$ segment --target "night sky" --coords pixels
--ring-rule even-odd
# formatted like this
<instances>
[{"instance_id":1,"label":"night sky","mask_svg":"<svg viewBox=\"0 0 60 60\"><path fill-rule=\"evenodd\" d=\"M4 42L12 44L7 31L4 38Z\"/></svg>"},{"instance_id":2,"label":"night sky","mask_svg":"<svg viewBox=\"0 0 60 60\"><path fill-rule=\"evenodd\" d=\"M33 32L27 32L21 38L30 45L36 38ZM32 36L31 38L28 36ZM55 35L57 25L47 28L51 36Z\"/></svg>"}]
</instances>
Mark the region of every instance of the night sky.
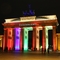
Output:
<instances>
[{"instance_id":1,"label":"night sky","mask_svg":"<svg viewBox=\"0 0 60 60\"><path fill-rule=\"evenodd\" d=\"M5 1L1 0L0 1L0 34L3 34L3 28L2 23L5 21L3 20L7 18L11 18L18 17L16 18L23 16L24 16L23 13L23 11L28 11L29 10L28 5L31 5L31 10L35 11L35 14L36 16L47 15L55 14L57 16L59 24L60 24L60 3L59 0L3 0ZM57 27L57 32L60 32L60 25Z\"/></svg>"}]
</instances>

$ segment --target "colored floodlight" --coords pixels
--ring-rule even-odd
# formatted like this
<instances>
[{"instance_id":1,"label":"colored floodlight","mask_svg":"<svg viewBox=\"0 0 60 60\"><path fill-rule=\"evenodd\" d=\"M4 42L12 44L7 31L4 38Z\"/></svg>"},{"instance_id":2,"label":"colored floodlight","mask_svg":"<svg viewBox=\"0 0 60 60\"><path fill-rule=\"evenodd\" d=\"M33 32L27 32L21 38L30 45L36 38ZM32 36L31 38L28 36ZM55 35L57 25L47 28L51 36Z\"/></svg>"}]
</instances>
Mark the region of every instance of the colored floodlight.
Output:
<instances>
[{"instance_id":1,"label":"colored floodlight","mask_svg":"<svg viewBox=\"0 0 60 60\"><path fill-rule=\"evenodd\" d=\"M45 30L46 38L46 52L47 50L49 45L48 42L49 41L48 38L48 30L51 30L52 28L52 26L45 26Z\"/></svg>"},{"instance_id":2,"label":"colored floodlight","mask_svg":"<svg viewBox=\"0 0 60 60\"><path fill-rule=\"evenodd\" d=\"M28 31L30 31L34 28L30 27L25 27L24 30L24 51L28 50Z\"/></svg>"},{"instance_id":3,"label":"colored floodlight","mask_svg":"<svg viewBox=\"0 0 60 60\"><path fill-rule=\"evenodd\" d=\"M20 50L20 34L21 28L15 28L15 50Z\"/></svg>"}]
</instances>

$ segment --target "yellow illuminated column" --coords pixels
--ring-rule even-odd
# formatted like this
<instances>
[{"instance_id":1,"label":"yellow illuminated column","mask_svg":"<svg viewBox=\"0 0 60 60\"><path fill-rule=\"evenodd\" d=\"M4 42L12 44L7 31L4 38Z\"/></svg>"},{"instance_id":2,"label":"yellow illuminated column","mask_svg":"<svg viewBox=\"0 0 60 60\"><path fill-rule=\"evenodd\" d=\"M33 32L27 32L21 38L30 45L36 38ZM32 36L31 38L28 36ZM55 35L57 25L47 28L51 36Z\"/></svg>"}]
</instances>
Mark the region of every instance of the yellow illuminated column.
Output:
<instances>
[{"instance_id":1,"label":"yellow illuminated column","mask_svg":"<svg viewBox=\"0 0 60 60\"><path fill-rule=\"evenodd\" d=\"M39 31L42 30L42 27L36 27L36 46L37 50L40 50L39 46L40 48L40 44L39 41L40 43L39 39L40 41L39 36Z\"/></svg>"},{"instance_id":2,"label":"yellow illuminated column","mask_svg":"<svg viewBox=\"0 0 60 60\"><path fill-rule=\"evenodd\" d=\"M3 35L0 35L0 46L2 49L2 47Z\"/></svg>"},{"instance_id":3,"label":"yellow illuminated column","mask_svg":"<svg viewBox=\"0 0 60 60\"><path fill-rule=\"evenodd\" d=\"M57 45L56 34L56 28L57 27L53 26L53 50L56 51L57 49Z\"/></svg>"},{"instance_id":4,"label":"yellow illuminated column","mask_svg":"<svg viewBox=\"0 0 60 60\"><path fill-rule=\"evenodd\" d=\"M0 47L2 47L2 38L0 38Z\"/></svg>"},{"instance_id":5,"label":"yellow illuminated column","mask_svg":"<svg viewBox=\"0 0 60 60\"><path fill-rule=\"evenodd\" d=\"M48 43L48 27L46 25L45 29L46 39L46 52L47 52L49 44Z\"/></svg>"},{"instance_id":6,"label":"yellow illuminated column","mask_svg":"<svg viewBox=\"0 0 60 60\"><path fill-rule=\"evenodd\" d=\"M57 36L57 46L58 44L57 48L59 52L60 50L60 34L57 34L56 38Z\"/></svg>"},{"instance_id":7,"label":"yellow illuminated column","mask_svg":"<svg viewBox=\"0 0 60 60\"><path fill-rule=\"evenodd\" d=\"M53 29L52 26L45 26L45 31L46 37L45 35L46 43L46 53L48 50L49 44L48 43L49 39L48 38L48 30L52 30ZM51 34L52 34L52 33L51 32Z\"/></svg>"}]
</instances>

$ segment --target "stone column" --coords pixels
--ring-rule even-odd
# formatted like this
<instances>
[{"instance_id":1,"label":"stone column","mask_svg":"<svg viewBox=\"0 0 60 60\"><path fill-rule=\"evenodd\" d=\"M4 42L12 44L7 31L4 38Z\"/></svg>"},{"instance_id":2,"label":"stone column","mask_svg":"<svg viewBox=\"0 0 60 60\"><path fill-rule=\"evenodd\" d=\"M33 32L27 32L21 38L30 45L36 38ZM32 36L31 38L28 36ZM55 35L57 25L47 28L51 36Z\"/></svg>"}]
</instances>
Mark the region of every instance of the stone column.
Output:
<instances>
[{"instance_id":1,"label":"stone column","mask_svg":"<svg viewBox=\"0 0 60 60\"><path fill-rule=\"evenodd\" d=\"M7 43L8 51L13 49L13 28L7 28Z\"/></svg>"},{"instance_id":2,"label":"stone column","mask_svg":"<svg viewBox=\"0 0 60 60\"><path fill-rule=\"evenodd\" d=\"M33 51L36 47L36 29L37 28L33 27L33 34L32 45L32 49Z\"/></svg>"},{"instance_id":3,"label":"stone column","mask_svg":"<svg viewBox=\"0 0 60 60\"><path fill-rule=\"evenodd\" d=\"M22 46L23 42L23 28L21 28L20 37L20 49L22 52L23 44Z\"/></svg>"},{"instance_id":4,"label":"stone column","mask_svg":"<svg viewBox=\"0 0 60 60\"><path fill-rule=\"evenodd\" d=\"M46 43L45 32L45 27L43 25L43 29L42 32L43 30L42 35L43 35L42 40L42 51L44 52L46 48Z\"/></svg>"},{"instance_id":5,"label":"stone column","mask_svg":"<svg viewBox=\"0 0 60 60\"><path fill-rule=\"evenodd\" d=\"M7 30L6 32L7 28L4 28L4 32L3 43L3 52L4 50L7 46Z\"/></svg>"},{"instance_id":6,"label":"stone column","mask_svg":"<svg viewBox=\"0 0 60 60\"><path fill-rule=\"evenodd\" d=\"M57 49L57 45L56 34L56 26L53 26L53 50L56 51Z\"/></svg>"},{"instance_id":7,"label":"stone column","mask_svg":"<svg viewBox=\"0 0 60 60\"><path fill-rule=\"evenodd\" d=\"M36 27L36 48L39 52L39 45L40 47L39 40L39 29L40 28Z\"/></svg>"}]
</instances>

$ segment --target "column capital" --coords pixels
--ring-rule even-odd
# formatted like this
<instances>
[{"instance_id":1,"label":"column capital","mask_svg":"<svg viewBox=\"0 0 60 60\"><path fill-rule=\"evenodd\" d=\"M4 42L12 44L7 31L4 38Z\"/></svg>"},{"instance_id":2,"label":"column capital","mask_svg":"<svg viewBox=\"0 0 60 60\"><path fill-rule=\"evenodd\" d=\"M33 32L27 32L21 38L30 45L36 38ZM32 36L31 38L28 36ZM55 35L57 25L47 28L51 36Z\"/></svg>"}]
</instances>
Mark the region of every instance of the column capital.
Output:
<instances>
[{"instance_id":1,"label":"column capital","mask_svg":"<svg viewBox=\"0 0 60 60\"><path fill-rule=\"evenodd\" d=\"M4 28L4 30L7 30L7 28Z\"/></svg>"},{"instance_id":2,"label":"column capital","mask_svg":"<svg viewBox=\"0 0 60 60\"><path fill-rule=\"evenodd\" d=\"M42 28L45 28L45 26L42 26Z\"/></svg>"},{"instance_id":3,"label":"column capital","mask_svg":"<svg viewBox=\"0 0 60 60\"><path fill-rule=\"evenodd\" d=\"M53 28L56 28L56 26L53 26Z\"/></svg>"}]
</instances>

